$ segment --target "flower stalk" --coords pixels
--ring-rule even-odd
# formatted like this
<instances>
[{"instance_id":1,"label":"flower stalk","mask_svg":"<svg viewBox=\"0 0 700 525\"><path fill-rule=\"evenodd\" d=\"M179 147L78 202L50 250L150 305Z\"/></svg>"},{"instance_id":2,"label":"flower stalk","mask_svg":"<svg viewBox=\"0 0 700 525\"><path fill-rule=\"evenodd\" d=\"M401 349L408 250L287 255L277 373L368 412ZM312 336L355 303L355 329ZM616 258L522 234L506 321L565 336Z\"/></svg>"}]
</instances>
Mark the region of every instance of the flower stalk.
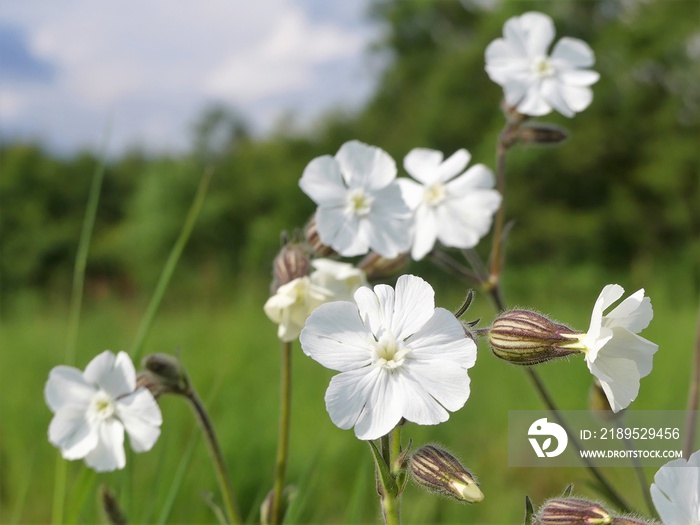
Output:
<instances>
[{"instance_id":1,"label":"flower stalk","mask_svg":"<svg viewBox=\"0 0 700 525\"><path fill-rule=\"evenodd\" d=\"M292 389L291 384L291 362L292 342L283 342L281 356L280 397L280 412L278 434L278 447L276 457L275 475L271 507L270 522L274 525L282 522L283 517L281 513L285 476L289 451L289 443Z\"/></svg>"}]
</instances>

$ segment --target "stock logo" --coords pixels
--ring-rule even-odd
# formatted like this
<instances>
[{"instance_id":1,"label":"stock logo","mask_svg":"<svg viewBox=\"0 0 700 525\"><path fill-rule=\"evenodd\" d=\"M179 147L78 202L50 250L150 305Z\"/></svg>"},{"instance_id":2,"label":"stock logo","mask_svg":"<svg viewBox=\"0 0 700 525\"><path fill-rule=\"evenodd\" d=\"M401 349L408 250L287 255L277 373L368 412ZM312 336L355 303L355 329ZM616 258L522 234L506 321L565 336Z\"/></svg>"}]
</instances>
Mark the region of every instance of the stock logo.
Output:
<instances>
[{"instance_id":1,"label":"stock logo","mask_svg":"<svg viewBox=\"0 0 700 525\"><path fill-rule=\"evenodd\" d=\"M537 420L530 426L528 431L529 441L531 445L538 457L555 457L560 455L565 449L568 443L568 437L563 427L553 422L548 422L546 418L542 418ZM556 440L556 446L551 450L553 444L553 440Z\"/></svg>"}]
</instances>

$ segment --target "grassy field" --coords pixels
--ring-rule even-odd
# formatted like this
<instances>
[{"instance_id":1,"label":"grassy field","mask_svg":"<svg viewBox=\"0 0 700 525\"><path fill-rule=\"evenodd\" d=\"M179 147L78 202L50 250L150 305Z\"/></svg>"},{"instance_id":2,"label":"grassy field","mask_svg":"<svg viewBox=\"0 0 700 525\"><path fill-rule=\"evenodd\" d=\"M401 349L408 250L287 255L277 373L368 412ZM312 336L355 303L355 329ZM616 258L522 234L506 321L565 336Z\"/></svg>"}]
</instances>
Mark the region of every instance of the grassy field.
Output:
<instances>
[{"instance_id":1,"label":"grassy field","mask_svg":"<svg viewBox=\"0 0 700 525\"><path fill-rule=\"evenodd\" d=\"M268 284L252 278L211 298L180 292L167 298L147 341L146 353L181 351L182 359L210 410L224 448L241 508L251 521L257 521L259 505L271 486L276 443L279 349L274 327L261 312ZM463 505L435 497L410 485L403 499L402 515L405 523L518 523L522 521L524 496L529 495L536 504L558 494L573 481L576 493L596 498L586 469L529 469L508 467L506 453L507 411L543 408L523 370L497 360L482 341L476 366L471 370L472 394L466 406L438 427L405 426L404 436L418 446L429 442L442 443L478 475L486 499L479 505ZM64 362L67 310L64 300L27 295L6 307L1 326L0 379L2 394L0 401L0 523L44 523L50 520L57 452L45 438L51 415L43 400L43 387L51 368ZM644 285L654 305L655 319L643 335L660 346L651 375L642 380L641 392L631 409L684 409L687 396L690 356L696 329L698 299L683 276L673 271L663 275L600 276L600 271L581 269L564 282L557 267L509 273L506 285L509 304L533 307L579 329L586 330L593 303L604 283L618 281L630 292ZM103 521L97 501L97 490L102 483L114 489L132 522L212 523L216 520L205 502L207 492L218 498L216 481L189 409L179 398L161 398L164 421L161 438L152 451L143 455L129 454L125 471L97 475L87 470L81 461L68 464L66 519L83 523ZM289 523L364 523L380 521L369 449L351 433L334 427L324 408L323 395L332 373L305 356L296 343L294 359L294 390L289 480L298 490ZM81 368L103 349L129 349L146 305L144 300L88 299L81 322L76 365ZM586 409L591 377L581 357L541 366L542 376L563 409ZM645 509L631 469L619 468L606 471L639 510ZM459 286L439 286L437 305L456 309L464 293ZM483 327L493 318L492 310L485 297L480 295L467 317L481 317Z\"/></svg>"}]
</instances>

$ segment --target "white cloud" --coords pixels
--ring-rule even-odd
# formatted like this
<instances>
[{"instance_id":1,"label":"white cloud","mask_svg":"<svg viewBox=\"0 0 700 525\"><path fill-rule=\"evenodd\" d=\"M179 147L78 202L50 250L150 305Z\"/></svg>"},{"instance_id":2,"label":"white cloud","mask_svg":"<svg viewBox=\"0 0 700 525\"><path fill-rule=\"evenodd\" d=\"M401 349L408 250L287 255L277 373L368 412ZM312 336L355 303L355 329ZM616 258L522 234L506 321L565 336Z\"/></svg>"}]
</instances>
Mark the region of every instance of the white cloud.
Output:
<instances>
[{"instance_id":1,"label":"white cloud","mask_svg":"<svg viewBox=\"0 0 700 525\"><path fill-rule=\"evenodd\" d=\"M348 19L346 6L337 19L316 20L307 1L305 11L293 0L259 0L255 2L173 0L68 0L58 3L0 0L4 22L24 29L32 55L53 65L57 74L43 83L4 83L0 97L0 117L5 138L14 135L39 136L61 149L98 145L106 127L112 121L112 142L117 151L135 142L158 149L182 148L187 142L188 125L209 102L222 101L241 109L259 130L269 129L276 117L291 110L307 117L325 109L318 104L335 102L356 104L372 85L363 64L363 50L375 29L359 23L361 2L353 19ZM335 78L327 78L330 64Z\"/></svg>"}]
</instances>

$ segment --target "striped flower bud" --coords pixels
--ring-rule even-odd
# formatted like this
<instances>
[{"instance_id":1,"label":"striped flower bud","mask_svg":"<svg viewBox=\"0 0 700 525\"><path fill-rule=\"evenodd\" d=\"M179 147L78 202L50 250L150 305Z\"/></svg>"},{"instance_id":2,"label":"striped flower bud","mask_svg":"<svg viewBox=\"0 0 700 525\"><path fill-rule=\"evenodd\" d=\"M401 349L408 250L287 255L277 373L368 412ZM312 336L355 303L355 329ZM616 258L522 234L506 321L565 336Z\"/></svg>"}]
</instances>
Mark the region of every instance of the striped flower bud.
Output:
<instances>
[{"instance_id":1,"label":"striped flower bud","mask_svg":"<svg viewBox=\"0 0 700 525\"><path fill-rule=\"evenodd\" d=\"M562 498L547 501L540 509L538 513L533 520L533 524L538 525L608 525L613 523L614 519L607 510L598 504L583 499L571 498Z\"/></svg>"},{"instance_id":2,"label":"striped flower bud","mask_svg":"<svg viewBox=\"0 0 700 525\"><path fill-rule=\"evenodd\" d=\"M581 334L561 324L556 323L537 313L525 310L510 310L498 316L489 330L489 342L494 353L498 357L512 363L525 366L533 365L580 352L572 345L577 344L577 339L571 335Z\"/></svg>"},{"instance_id":3,"label":"striped flower bud","mask_svg":"<svg viewBox=\"0 0 700 525\"><path fill-rule=\"evenodd\" d=\"M320 239L316 220L314 216L306 226L304 232L305 238L313 253L317 257L321 257L325 258L337 256L337 254L331 247L324 244Z\"/></svg>"},{"instance_id":4,"label":"striped flower bud","mask_svg":"<svg viewBox=\"0 0 700 525\"><path fill-rule=\"evenodd\" d=\"M358 268L364 271L368 279L372 280L385 278L400 274L406 267L410 261L410 256L407 252L392 259L388 259L371 250L358 264Z\"/></svg>"},{"instance_id":5,"label":"striped flower bud","mask_svg":"<svg viewBox=\"0 0 700 525\"><path fill-rule=\"evenodd\" d=\"M146 371L139 374L138 381L138 385L148 388L155 397L168 393L185 394L190 391L190 385L188 376L184 368L176 357L166 354L159 353L146 356L142 361L142 365Z\"/></svg>"},{"instance_id":6,"label":"striped flower bud","mask_svg":"<svg viewBox=\"0 0 700 525\"><path fill-rule=\"evenodd\" d=\"M285 244L275 258L273 264L273 282L271 287L274 294L280 287L298 278L307 276L310 271L310 259L309 248L306 244L298 242L290 241Z\"/></svg>"},{"instance_id":7,"label":"striped flower bud","mask_svg":"<svg viewBox=\"0 0 700 525\"><path fill-rule=\"evenodd\" d=\"M438 493L462 502L475 503L482 501L484 497L475 478L454 456L443 450L431 445L427 445L415 452L411 457L410 462L411 472L415 482L430 491Z\"/></svg>"},{"instance_id":8,"label":"striped flower bud","mask_svg":"<svg viewBox=\"0 0 700 525\"><path fill-rule=\"evenodd\" d=\"M566 131L559 127L547 124L535 123L525 125L519 128L518 137L520 142L529 144L548 145L557 144L566 140L567 136Z\"/></svg>"}]
</instances>

